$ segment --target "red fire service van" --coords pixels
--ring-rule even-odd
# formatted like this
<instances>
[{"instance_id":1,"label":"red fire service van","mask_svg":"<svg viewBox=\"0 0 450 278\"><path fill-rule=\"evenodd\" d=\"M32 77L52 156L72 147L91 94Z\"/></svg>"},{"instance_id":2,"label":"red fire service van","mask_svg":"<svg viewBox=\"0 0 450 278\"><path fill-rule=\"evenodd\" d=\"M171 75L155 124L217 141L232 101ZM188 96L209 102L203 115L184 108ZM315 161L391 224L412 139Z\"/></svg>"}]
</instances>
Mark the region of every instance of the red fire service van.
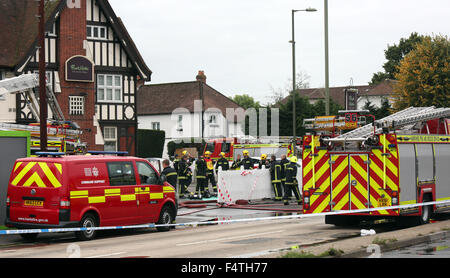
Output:
<instances>
[{"instance_id":1,"label":"red fire service van","mask_svg":"<svg viewBox=\"0 0 450 278\"><path fill-rule=\"evenodd\" d=\"M163 224L169 224L174 221L177 213L177 204L174 188L166 182L162 181L158 172L151 166L147 160L134 157L108 155L104 153L100 155L88 155L66 156L62 154L51 155L42 153L40 157L18 159L13 168L9 181L7 197L7 226L22 229L59 228L78 227L122 226L152 223ZM82 240L89 240L95 237L96 231L89 229L76 232L77 237ZM29 240L35 239L38 234L23 234L22 237ZM157 227L161 231L169 231L169 226Z\"/></svg>"}]
</instances>

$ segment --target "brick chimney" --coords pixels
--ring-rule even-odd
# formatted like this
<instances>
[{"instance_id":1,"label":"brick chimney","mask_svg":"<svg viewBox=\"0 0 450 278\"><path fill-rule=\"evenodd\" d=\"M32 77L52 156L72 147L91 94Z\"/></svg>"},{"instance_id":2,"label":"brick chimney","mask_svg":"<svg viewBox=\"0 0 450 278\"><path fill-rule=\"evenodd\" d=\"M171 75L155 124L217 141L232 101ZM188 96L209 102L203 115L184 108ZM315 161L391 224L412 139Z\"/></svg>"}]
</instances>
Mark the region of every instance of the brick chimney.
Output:
<instances>
[{"instance_id":1,"label":"brick chimney","mask_svg":"<svg viewBox=\"0 0 450 278\"><path fill-rule=\"evenodd\" d=\"M206 83L206 74L205 76L204 71L199 71L197 77L196 75L196 80L200 82Z\"/></svg>"}]
</instances>

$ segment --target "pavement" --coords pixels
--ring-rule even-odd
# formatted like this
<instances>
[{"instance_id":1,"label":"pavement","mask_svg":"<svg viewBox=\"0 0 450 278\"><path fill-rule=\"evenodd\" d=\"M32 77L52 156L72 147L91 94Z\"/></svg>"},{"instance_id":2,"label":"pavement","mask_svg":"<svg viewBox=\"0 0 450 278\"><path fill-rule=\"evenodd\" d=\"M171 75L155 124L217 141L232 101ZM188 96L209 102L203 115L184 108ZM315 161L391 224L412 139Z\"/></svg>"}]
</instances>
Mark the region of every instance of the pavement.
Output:
<instances>
[{"instance_id":1,"label":"pavement","mask_svg":"<svg viewBox=\"0 0 450 278\"><path fill-rule=\"evenodd\" d=\"M384 252L427 242L430 242L450 237L450 220L445 220L434 223L386 232L379 235L362 236L345 239L333 242L309 246L297 246L297 248L290 250L284 250L277 253L265 254L257 258L278 258L283 256L290 252L303 252L314 256L318 256L332 249L339 250L341 254L337 256L345 258L366 258L372 256L377 257Z\"/></svg>"}]
</instances>

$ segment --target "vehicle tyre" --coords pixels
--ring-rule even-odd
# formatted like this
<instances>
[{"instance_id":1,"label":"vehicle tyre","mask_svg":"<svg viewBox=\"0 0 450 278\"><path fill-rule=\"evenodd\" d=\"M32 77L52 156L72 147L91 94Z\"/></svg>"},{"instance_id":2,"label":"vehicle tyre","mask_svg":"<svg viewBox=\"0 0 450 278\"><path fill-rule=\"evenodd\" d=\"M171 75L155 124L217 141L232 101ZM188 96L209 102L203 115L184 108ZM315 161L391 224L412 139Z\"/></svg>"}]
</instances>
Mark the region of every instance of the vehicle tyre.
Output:
<instances>
[{"instance_id":1,"label":"vehicle tyre","mask_svg":"<svg viewBox=\"0 0 450 278\"><path fill-rule=\"evenodd\" d=\"M89 213L85 215L84 215L80 223L80 227L83 228L90 228L97 227L98 225L97 220L95 216ZM85 241L91 240L95 238L96 234L96 230L91 230L87 229L87 230L80 231L75 233L78 239Z\"/></svg>"},{"instance_id":2,"label":"vehicle tyre","mask_svg":"<svg viewBox=\"0 0 450 278\"><path fill-rule=\"evenodd\" d=\"M172 209L167 205L163 207L160 213L160 216L158 221L157 224L167 225L172 223L174 221L175 217ZM165 226L161 227L157 227L157 230L161 232L164 232L169 231L171 227L169 226Z\"/></svg>"},{"instance_id":3,"label":"vehicle tyre","mask_svg":"<svg viewBox=\"0 0 450 278\"><path fill-rule=\"evenodd\" d=\"M20 235L24 240L28 242L32 242L35 241L38 235L38 233L27 233L25 234L20 234Z\"/></svg>"},{"instance_id":4,"label":"vehicle tyre","mask_svg":"<svg viewBox=\"0 0 450 278\"><path fill-rule=\"evenodd\" d=\"M422 208L422 212L421 216L418 217L418 221L419 225L421 225L429 223L431 217L432 211L432 206L423 206Z\"/></svg>"}]
</instances>

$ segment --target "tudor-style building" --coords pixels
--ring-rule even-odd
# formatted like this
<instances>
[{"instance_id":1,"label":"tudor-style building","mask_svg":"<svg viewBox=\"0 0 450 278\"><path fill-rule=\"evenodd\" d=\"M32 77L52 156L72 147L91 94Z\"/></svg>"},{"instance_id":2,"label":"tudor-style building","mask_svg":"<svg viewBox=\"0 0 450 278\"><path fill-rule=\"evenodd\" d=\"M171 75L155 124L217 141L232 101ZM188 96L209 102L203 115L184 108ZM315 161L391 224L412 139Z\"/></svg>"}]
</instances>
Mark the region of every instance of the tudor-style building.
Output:
<instances>
[{"instance_id":1,"label":"tudor-style building","mask_svg":"<svg viewBox=\"0 0 450 278\"><path fill-rule=\"evenodd\" d=\"M135 154L135 136L137 128L137 89L151 78L151 73L122 22L115 13L107 0L83 0L77 1L55 0L46 2L46 61L47 79L51 83L66 120L78 123L83 130L82 141L87 142L90 150L109 150L128 151L131 155ZM39 52L37 42L38 19L34 16L38 13L37 1L33 0L0 0L0 38L0 76L5 78L31 72L38 72ZM18 95L15 102L10 99L14 95L10 95L0 102L0 122L30 123L35 121L24 100ZM69 2L81 5L68 5Z\"/></svg>"}]
</instances>

